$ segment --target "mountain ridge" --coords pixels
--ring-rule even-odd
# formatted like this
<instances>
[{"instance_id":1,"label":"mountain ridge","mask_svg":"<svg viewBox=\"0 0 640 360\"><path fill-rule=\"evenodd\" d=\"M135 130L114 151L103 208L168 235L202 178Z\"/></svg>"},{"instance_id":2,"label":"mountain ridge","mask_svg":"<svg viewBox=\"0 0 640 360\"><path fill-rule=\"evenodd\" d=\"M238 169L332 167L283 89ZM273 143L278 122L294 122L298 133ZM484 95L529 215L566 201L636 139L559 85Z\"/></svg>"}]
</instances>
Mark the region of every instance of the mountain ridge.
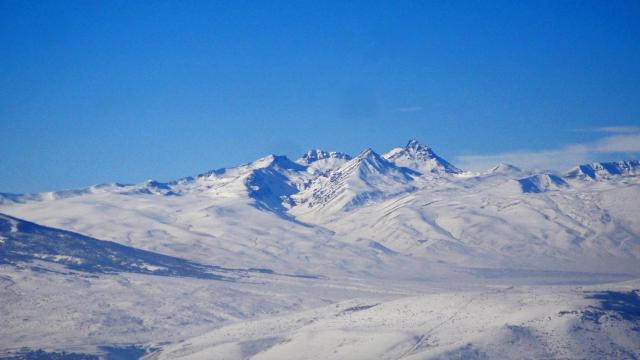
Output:
<instances>
[{"instance_id":1,"label":"mountain ridge","mask_svg":"<svg viewBox=\"0 0 640 360\"><path fill-rule=\"evenodd\" d=\"M419 174L432 176L463 175L468 178L475 178L485 175L501 174L515 176L526 171L509 164L499 164L484 172L476 173L464 172L438 155L428 146L422 144L414 139L410 139L404 147L396 147L381 156L369 148L363 151L356 157L340 152L315 149L308 151L295 161L290 160L287 156L271 154L248 163L233 167L211 170L195 176L188 176L173 181L163 182L151 179L138 184L104 183L83 188L35 193L12 194L0 192L0 203L43 201L103 192L111 192L123 194L180 195L181 191L177 189L182 185L205 179L231 177L250 177L245 183L248 192L260 197L267 193L286 198L308 187L316 178L327 177L356 158L372 153L379 157L368 165L385 161L399 168L405 168ZM567 181L576 180L601 181L621 176L635 176L640 174L640 160L622 160L613 162L598 162L579 165L565 173L552 175ZM266 186L260 189L260 182L271 177L280 177L278 186L272 182L272 187L280 187L275 191ZM283 172L298 173L293 180L286 176L277 176ZM528 176L547 175L543 171ZM378 166L381 171L390 165ZM526 179L513 177L518 181ZM283 198L284 203L290 201ZM399 171L404 174L409 172ZM273 203L273 199L268 200Z\"/></svg>"}]
</instances>

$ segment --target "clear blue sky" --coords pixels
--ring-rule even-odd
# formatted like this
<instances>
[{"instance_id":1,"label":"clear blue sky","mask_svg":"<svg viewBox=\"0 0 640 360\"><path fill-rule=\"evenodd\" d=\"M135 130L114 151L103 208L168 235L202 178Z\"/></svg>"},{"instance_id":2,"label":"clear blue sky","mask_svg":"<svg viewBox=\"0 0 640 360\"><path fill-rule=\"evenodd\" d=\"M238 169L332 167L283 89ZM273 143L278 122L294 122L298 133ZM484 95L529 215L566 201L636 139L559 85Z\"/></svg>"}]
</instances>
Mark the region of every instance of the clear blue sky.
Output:
<instances>
[{"instance_id":1,"label":"clear blue sky","mask_svg":"<svg viewBox=\"0 0 640 360\"><path fill-rule=\"evenodd\" d=\"M30 192L79 187L106 182L138 182L150 178L168 180L247 162L270 153L285 154L293 158L311 147L356 153L369 146L381 153L414 137L430 145L450 161L499 159L523 152L536 155L561 152L575 145L586 147L579 160L637 156L640 145L634 146L640 124L640 1L385 1L223 1L50 1L0 0L0 192ZM628 143L619 150L617 136Z\"/></svg>"}]
</instances>

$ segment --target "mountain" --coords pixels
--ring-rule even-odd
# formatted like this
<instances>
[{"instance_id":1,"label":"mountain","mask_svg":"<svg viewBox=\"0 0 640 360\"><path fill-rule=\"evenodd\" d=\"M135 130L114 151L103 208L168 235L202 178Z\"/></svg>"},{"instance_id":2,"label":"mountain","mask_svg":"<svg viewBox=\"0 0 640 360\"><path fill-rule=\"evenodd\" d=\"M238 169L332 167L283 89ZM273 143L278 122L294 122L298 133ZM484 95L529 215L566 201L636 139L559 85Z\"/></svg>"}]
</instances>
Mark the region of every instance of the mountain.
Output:
<instances>
[{"instance_id":1,"label":"mountain","mask_svg":"<svg viewBox=\"0 0 640 360\"><path fill-rule=\"evenodd\" d=\"M409 168L424 174L432 173L443 174L459 174L463 172L436 154L430 147L422 145L416 140L410 140L405 147L399 147L395 148L383 155L384 159L395 164L397 166Z\"/></svg>"},{"instance_id":2,"label":"mountain","mask_svg":"<svg viewBox=\"0 0 640 360\"><path fill-rule=\"evenodd\" d=\"M25 357L97 358L108 348L148 351L148 358L286 358L289 353L304 358L343 358L356 355L366 358L519 358L524 350L534 358L638 358L638 303L640 268L640 178L637 161L581 165L563 176L501 164L482 173L463 172L414 140L381 156L370 148L352 158L344 153L311 150L295 161L273 154L240 166L218 169L168 182L151 180L135 184L109 184L36 194L0 194L0 338L0 358Z\"/></svg>"},{"instance_id":3,"label":"mountain","mask_svg":"<svg viewBox=\"0 0 640 360\"><path fill-rule=\"evenodd\" d=\"M246 198L251 200L256 207L278 212L284 212L288 203L289 196L299 191L309 179L311 175L307 171L307 167L290 160L285 156L275 155L269 155L252 162L231 168L213 170L193 177L189 177L165 184L170 194L181 196L195 194L200 194L206 196L233 198Z\"/></svg>"},{"instance_id":4,"label":"mountain","mask_svg":"<svg viewBox=\"0 0 640 360\"><path fill-rule=\"evenodd\" d=\"M421 176L418 172L405 168L399 167L386 160L372 150L367 149L351 160L333 172L327 177L321 177L317 179L306 189L296 197L297 202L304 208L313 209L326 209L330 211L341 210L349 211L370 201L388 196L392 196L399 193L410 192L415 189L414 178Z\"/></svg>"},{"instance_id":5,"label":"mountain","mask_svg":"<svg viewBox=\"0 0 640 360\"><path fill-rule=\"evenodd\" d=\"M546 191L553 190L557 190L563 188L567 188L570 186L561 177L551 174L539 174L517 180L521 187L523 192L528 193L540 193Z\"/></svg>"},{"instance_id":6,"label":"mountain","mask_svg":"<svg viewBox=\"0 0 640 360\"><path fill-rule=\"evenodd\" d=\"M218 265L264 267L263 261L270 259L275 270L305 273L327 268L326 262L342 261L347 253L357 253L364 246L367 250L348 270L355 272L365 271L365 263L376 262L381 254L445 261L454 266L539 266L542 262L548 267L565 270L583 270L600 258L617 271L635 271L631 265L640 252L640 219L633 215L639 206L631 200L639 194L638 161L583 165L563 176L522 170L511 165L501 164L483 173L464 173L423 145L412 139L404 148L396 148L382 156L369 148L353 158L343 153L311 150L295 162L284 156L271 155L237 167L216 170L170 182L147 181L136 185L108 184L83 189L39 194L1 195L0 211L23 218L144 249L204 262L210 261L209 252L215 251ZM325 248L325 253L308 256L308 246ZM388 257L386 272L396 274L395 261ZM308 259L309 263L301 263L300 258Z\"/></svg>"},{"instance_id":7,"label":"mountain","mask_svg":"<svg viewBox=\"0 0 640 360\"><path fill-rule=\"evenodd\" d=\"M523 170L513 165L504 163L501 163L497 165L486 171L485 174L489 175L494 174L506 174L508 175L521 173Z\"/></svg>"},{"instance_id":8,"label":"mountain","mask_svg":"<svg viewBox=\"0 0 640 360\"><path fill-rule=\"evenodd\" d=\"M565 176L568 179L593 180L599 180L619 176L636 176L640 174L640 160L628 160L626 161L600 163L596 163L581 165L569 171Z\"/></svg>"}]
</instances>

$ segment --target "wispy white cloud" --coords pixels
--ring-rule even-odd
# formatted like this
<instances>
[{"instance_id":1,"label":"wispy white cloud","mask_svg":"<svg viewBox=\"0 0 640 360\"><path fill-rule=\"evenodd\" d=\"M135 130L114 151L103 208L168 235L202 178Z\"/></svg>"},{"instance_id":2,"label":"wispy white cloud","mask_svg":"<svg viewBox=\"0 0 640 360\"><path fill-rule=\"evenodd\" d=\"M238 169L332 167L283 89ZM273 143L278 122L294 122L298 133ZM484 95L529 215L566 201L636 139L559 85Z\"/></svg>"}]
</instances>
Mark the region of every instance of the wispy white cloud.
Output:
<instances>
[{"instance_id":1,"label":"wispy white cloud","mask_svg":"<svg viewBox=\"0 0 640 360\"><path fill-rule=\"evenodd\" d=\"M420 106L414 106L412 107L402 107L394 109L393 112L400 112L405 113L422 111L424 109Z\"/></svg>"},{"instance_id":2,"label":"wispy white cloud","mask_svg":"<svg viewBox=\"0 0 640 360\"><path fill-rule=\"evenodd\" d=\"M572 130L572 131L581 132L603 133L612 134L621 134L640 133L640 126L608 126L604 127L582 128Z\"/></svg>"},{"instance_id":3,"label":"wispy white cloud","mask_svg":"<svg viewBox=\"0 0 640 360\"><path fill-rule=\"evenodd\" d=\"M611 126L607 127L602 127L596 128L593 130L600 132L618 134L640 133L640 126Z\"/></svg>"},{"instance_id":4,"label":"wispy white cloud","mask_svg":"<svg viewBox=\"0 0 640 360\"><path fill-rule=\"evenodd\" d=\"M463 168L477 171L486 169L498 163L509 163L520 167L534 169L545 169L563 171L579 164L596 161L606 155L621 154L636 156L640 153L640 127L604 127L597 131L609 134L593 142L580 144L570 144L554 149L548 149L537 151L530 151L526 150L486 155L462 155L457 158L457 164Z\"/></svg>"},{"instance_id":5,"label":"wispy white cloud","mask_svg":"<svg viewBox=\"0 0 640 360\"><path fill-rule=\"evenodd\" d=\"M608 136L596 142L595 145L594 151L598 153L635 153L640 152L640 132L636 133L632 133L623 135L618 135Z\"/></svg>"}]
</instances>

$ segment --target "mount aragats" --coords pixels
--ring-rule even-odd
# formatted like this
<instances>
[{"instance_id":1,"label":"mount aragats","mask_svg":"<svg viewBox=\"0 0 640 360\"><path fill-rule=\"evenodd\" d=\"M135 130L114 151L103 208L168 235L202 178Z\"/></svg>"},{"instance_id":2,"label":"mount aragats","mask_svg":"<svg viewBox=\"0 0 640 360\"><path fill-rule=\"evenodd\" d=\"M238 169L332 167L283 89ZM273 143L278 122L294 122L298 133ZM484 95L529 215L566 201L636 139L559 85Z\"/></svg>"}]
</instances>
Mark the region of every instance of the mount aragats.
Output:
<instances>
[{"instance_id":1,"label":"mount aragats","mask_svg":"<svg viewBox=\"0 0 640 360\"><path fill-rule=\"evenodd\" d=\"M241 166L216 170L170 182L148 181L135 185L107 184L81 189L32 194L0 194L0 357L57 356L233 359L364 358L520 358L525 350L533 358L565 357L586 358L640 358L640 282L633 280L640 276L640 162L635 160L581 165L562 174L525 170L504 163L482 172L463 171L436 154L432 149L413 140L382 155L368 149L353 157L344 153L313 150L294 161L282 156L271 155Z\"/></svg>"}]
</instances>

